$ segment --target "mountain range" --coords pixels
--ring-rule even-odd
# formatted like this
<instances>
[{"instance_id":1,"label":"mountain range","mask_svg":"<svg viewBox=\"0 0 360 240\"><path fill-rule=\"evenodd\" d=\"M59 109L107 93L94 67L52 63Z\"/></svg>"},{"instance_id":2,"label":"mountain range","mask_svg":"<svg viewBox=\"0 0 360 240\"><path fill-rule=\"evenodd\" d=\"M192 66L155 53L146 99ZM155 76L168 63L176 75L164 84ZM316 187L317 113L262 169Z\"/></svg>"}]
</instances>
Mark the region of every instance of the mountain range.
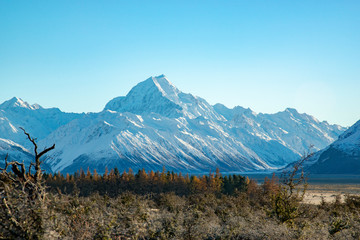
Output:
<instances>
[{"instance_id":1,"label":"mountain range","mask_svg":"<svg viewBox=\"0 0 360 240\"><path fill-rule=\"evenodd\" d=\"M224 172L264 171L281 168L298 159L313 145L316 150L324 149L335 141L339 137L345 139L346 128L322 122L307 114L301 114L290 108L274 114L257 113L239 106L231 109L221 104L210 105L205 99L181 92L163 75L151 77L133 87L126 96L116 97L107 103L103 111L96 113L66 113L56 108L43 108L37 104L31 105L19 98L13 98L0 104L0 157L4 158L6 152L14 159L29 162L32 156L32 146L19 127L26 129L32 136L37 138L40 148L56 144L55 150L51 151L45 162L51 172L74 172L82 168L96 169L100 173L109 168L117 167L121 169L131 168L135 170L141 168L159 170L164 166L169 170L196 173L219 169Z\"/></svg>"},{"instance_id":2,"label":"mountain range","mask_svg":"<svg viewBox=\"0 0 360 240\"><path fill-rule=\"evenodd\" d=\"M317 152L311 157L307 161L307 166L306 170L311 173L320 174L360 174L360 120L352 126L342 134L339 137L335 142L331 144L327 147Z\"/></svg>"}]
</instances>

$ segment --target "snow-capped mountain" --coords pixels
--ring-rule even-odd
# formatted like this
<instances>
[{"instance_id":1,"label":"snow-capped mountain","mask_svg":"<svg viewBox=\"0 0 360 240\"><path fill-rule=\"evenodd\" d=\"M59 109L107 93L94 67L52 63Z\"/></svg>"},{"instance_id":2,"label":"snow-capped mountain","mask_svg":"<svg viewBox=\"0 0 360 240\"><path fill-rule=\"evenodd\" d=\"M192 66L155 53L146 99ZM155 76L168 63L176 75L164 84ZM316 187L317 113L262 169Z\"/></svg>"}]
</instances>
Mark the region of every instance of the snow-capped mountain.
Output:
<instances>
[{"instance_id":1,"label":"snow-capped mountain","mask_svg":"<svg viewBox=\"0 0 360 240\"><path fill-rule=\"evenodd\" d=\"M81 114L61 112L58 108L54 108L46 109L37 104L31 105L19 98L14 97L0 105L0 162L4 161L6 154L10 154L8 160L15 160L29 164L33 159L33 146L24 133L20 128L21 126L25 129L34 137L38 140L43 139L60 126L66 124L74 119L79 117ZM52 170L45 165L43 167L49 171Z\"/></svg>"},{"instance_id":2,"label":"snow-capped mountain","mask_svg":"<svg viewBox=\"0 0 360 240\"><path fill-rule=\"evenodd\" d=\"M8 161L18 160L20 159L25 162L28 163L33 159L33 155L29 152L29 150L18 144L10 140L0 138L0 159L4 160L7 154L8 156Z\"/></svg>"},{"instance_id":3,"label":"snow-capped mountain","mask_svg":"<svg viewBox=\"0 0 360 240\"><path fill-rule=\"evenodd\" d=\"M220 167L228 172L236 166L237 170L265 169L269 166L250 150L245 147L239 142L227 135L220 126L201 117L192 119L180 118L169 118L153 113L143 116L127 112L121 113L107 110L97 114L90 114L80 119L75 120L52 133L41 145L49 145L54 139L57 145L54 156L55 161L48 161L54 171L74 172L81 167L90 166L91 169L95 168L100 172L104 171L105 166L111 167L140 169L144 167L148 169L161 169L163 165L170 170L193 172L206 171Z\"/></svg>"},{"instance_id":4,"label":"snow-capped mountain","mask_svg":"<svg viewBox=\"0 0 360 240\"><path fill-rule=\"evenodd\" d=\"M307 166L308 164L307 170L312 173L325 174L360 174L360 121L358 121L346 131L342 134L339 137L336 141L324 149L315 153L308 161Z\"/></svg>"},{"instance_id":5,"label":"snow-capped mountain","mask_svg":"<svg viewBox=\"0 0 360 240\"><path fill-rule=\"evenodd\" d=\"M21 163L23 162L27 167L30 163L30 162L34 161L34 157L33 152L31 152L27 149L20 145L10 140L0 138L0 167L4 168L5 164L5 159L7 155L8 159L8 162L13 161L17 161ZM52 171L50 167L45 163L44 162L42 169L43 169L48 172Z\"/></svg>"},{"instance_id":6,"label":"snow-capped mountain","mask_svg":"<svg viewBox=\"0 0 360 240\"><path fill-rule=\"evenodd\" d=\"M49 153L50 157L47 161L53 171L73 172L81 168L96 168L98 172L103 172L105 167L132 168L160 169L164 166L170 170L188 172L207 172L218 167L223 171L243 171L266 170L282 167L295 160L312 144L318 149L325 147L337 138L344 131L342 127L321 122L311 116L299 113L293 108L274 114L257 114L250 110L239 107L230 109L220 104L212 106L203 99L180 91L163 75L156 77L152 77L138 84L125 97L117 97L110 101L101 113L75 114L62 113L59 109L44 109L37 105L30 105L20 99L12 99L0 105L0 137L11 140L28 148L23 132L19 133L18 127L22 126L39 139L39 147L51 146L55 142L57 147Z\"/></svg>"},{"instance_id":7,"label":"snow-capped mountain","mask_svg":"<svg viewBox=\"0 0 360 240\"><path fill-rule=\"evenodd\" d=\"M277 114L256 114L250 110L241 108L229 109L220 105L212 106L203 99L183 93L170 83L165 76L152 77L138 84L124 97L119 97L112 100L106 105L104 111L100 113L87 115L61 127L47 138L43 143L49 145L54 140L57 144L54 160L50 163L54 171L74 171L80 167L89 166L103 172L105 164L110 167L117 166L122 168L131 167L136 169L144 167L151 169L160 169L165 165L168 169L194 172L199 171L208 171L217 167L224 171L246 171L271 169L283 166L299 158L304 150L315 140L314 145L319 149L329 144L342 132L342 128L336 125L332 126L318 121L313 117L303 114L299 114L294 110L290 109ZM303 135L306 139L300 139Z\"/></svg>"},{"instance_id":8,"label":"snow-capped mountain","mask_svg":"<svg viewBox=\"0 0 360 240\"><path fill-rule=\"evenodd\" d=\"M315 150L319 150L327 146L335 140L345 129L338 125L331 125L326 122L321 122L309 115L299 113L294 109L288 108L284 111L273 114L257 114L250 109L246 109L238 106L232 109L227 108L221 104L217 104L213 107L218 113L224 116L227 120L231 130L236 133L239 138L251 149L255 149L262 145L268 148L266 151L271 151L285 159L280 159L272 163L276 165L282 165L288 158L287 162L296 160L306 152L308 151L310 146L313 145ZM281 150L284 146L288 151ZM269 144L262 144L263 141ZM264 148L259 149L264 151Z\"/></svg>"},{"instance_id":9,"label":"snow-capped mountain","mask_svg":"<svg viewBox=\"0 0 360 240\"><path fill-rule=\"evenodd\" d=\"M173 118L184 117L192 119L201 116L209 119L218 120L226 120L214 110L213 107L203 99L192 95L184 93L178 90L163 74L157 77L151 77L135 86L127 95L126 97L118 97L113 99L106 105L104 110L110 110L120 112L128 112L141 115L152 113L156 113L166 117Z\"/></svg>"},{"instance_id":10,"label":"snow-capped mountain","mask_svg":"<svg viewBox=\"0 0 360 240\"><path fill-rule=\"evenodd\" d=\"M32 134L35 137L39 140L48 136L49 134L60 126L66 124L74 119L79 117L82 114L72 113L65 113L56 108L43 108L37 104L31 105L19 98L14 97L0 105L0 137L4 139L8 139L26 147L32 147L31 143L27 139L23 132L18 127L22 127Z\"/></svg>"}]
</instances>

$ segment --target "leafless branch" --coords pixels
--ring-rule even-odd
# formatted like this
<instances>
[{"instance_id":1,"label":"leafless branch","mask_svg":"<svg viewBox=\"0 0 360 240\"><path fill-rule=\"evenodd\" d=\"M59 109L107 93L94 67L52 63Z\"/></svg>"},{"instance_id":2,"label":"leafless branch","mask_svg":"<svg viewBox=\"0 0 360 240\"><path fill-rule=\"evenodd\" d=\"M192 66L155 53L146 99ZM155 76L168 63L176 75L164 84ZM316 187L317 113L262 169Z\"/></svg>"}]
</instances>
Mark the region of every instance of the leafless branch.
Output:
<instances>
[{"instance_id":1,"label":"leafless branch","mask_svg":"<svg viewBox=\"0 0 360 240\"><path fill-rule=\"evenodd\" d=\"M52 150L55 148L55 144L54 144L50 147L45 149L39 153L38 152L38 147L36 141L36 139L32 138L28 132L26 132L24 128L20 127L20 128L32 143L33 143L34 147L35 159L35 163L33 164L35 171L35 173L33 177L36 184L37 183L41 180L42 171L40 166L42 162L40 160L41 157L45 154L51 150ZM31 165L30 166L31 168ZM30 171L29 172L30 174Z\"/></svg>"},{"instance_id":2,"label":"leafless branch","mask_svg":"<svg viewBox=\"0 0 360 240\"><path fill-rule=\"evenodd\" d=\"M39 160L40 158L41 157L49 151L54 149L55 148L55 144L54 144L50 147L45 149L39 154L38 155Z\"/></svg>"},{"instance_id":3,"label":"leafless branch","mask_svg":"<svg viewBox=\"0 0 360 240\"><path fill-rule=\"evenodd\" d=\"M20 127L20 128L32 143L33 143L34 147L35 155L37 155L37 145L34 138L33 139L27 131L26 133L26 130L24 128Z\"/></svg>"},{"instance_id":4,"label":"leafless branch","mask_svg":"<svg viewBox=\"0 0 360 240\"><path fill-rule=\"evenodd\" d=\"M5 168L1 168L0 166L0 170L2 171L7 171L8 163L7 164L8 155L8 153L5 157Z\"/></svg>"}]
</instances>

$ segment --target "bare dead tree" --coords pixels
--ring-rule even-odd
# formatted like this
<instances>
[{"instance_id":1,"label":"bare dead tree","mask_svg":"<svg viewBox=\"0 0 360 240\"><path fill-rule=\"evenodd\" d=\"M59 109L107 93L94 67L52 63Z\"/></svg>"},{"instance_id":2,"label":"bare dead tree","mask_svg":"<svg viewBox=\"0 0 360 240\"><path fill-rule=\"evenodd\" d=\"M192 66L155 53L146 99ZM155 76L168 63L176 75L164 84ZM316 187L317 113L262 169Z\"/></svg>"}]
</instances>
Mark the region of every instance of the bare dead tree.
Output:
<instances>
[{"instance_id":1,"label":"bare dead tree","mask_svg":"<svg viewBox=\"0 0 360 240\"><path fill-rule=\"evenodd\" d=\"M7 237L13 238L36 239L41 239L44 231L42 217L42 211L45 205L45 198L46 196L45 185L42 179L41 158L48 152L56 147L54 143L51 147L46 148L42 151L38 153L38 146L35 138L32 138L31 135L22 128L20 128L34 146L34 162L30 162L27 172L26 170L25 163L21 163L17 161L8 161L9 156L6 154L4 168L0 168L0 196L1 200L0 225L0 238Z\"/></svg>"},{"instance_id":2,"label":"bare dead tree","mask_svg":"<svg viewBox=\"0 0 360 240\"><path fill-rule=\"evenodd\" d=\"M32 143L34 146L35 159L35 163L30 163L28 174L33 180L35 184L36 184L40 183L42 176L42 172L41 167L42 161L40 161L40 158L45 154L51 150L52 150L55 148L55 144L54 144L50 147L45 149L39 153L38 152L38 147L36 142L34 141L37 139L32 138L29 133L28 133L22 128L20 128ZM34 166L35 172L35 174L31 174L31 167Z\"/></svg>"},{"instance_id":3,"label":"bare dead tree","mask_svg":"<svg viewBox=\"0 0 360 240\"><path fill-rule=\"evenodd\" d=\"M307 177L303 170L303 166L306 160L308 160L313 154L311 151L313 145L311 145L308 150L300 160L296 162L292 165L292 169L283 172L280 178L280 191L274 196L273 201L273 210L274 214L280 221L289 223L290 225L293 224L293 220L300 215L299 209L300 203L303 199L305 195L308 186L307 181Z\"/></svg>"},{"instance_id":4,"label":"bare dead tree","mask_svg":"<svg viewBox=\"0 0 360 240\"><path fill-rule=\"evenodd\" d=\"M290 198L296 194L297 198L298 196L300 200L303 200L308 184L307 183L307 177L303 170L305 162L311 157L313 156L313 154L312 150L314 146L315 145L310 145L308 151L304 153L300 160L296 161L293 165L291 170L285 171L282 174L280 178L282 184L287 187L289 194ZM298 187L302 186L302 189Z\"/></svg>"},{"instance_id":5,"label":"bare dead tree","mask_svg":"<svg viewBox=\"0 0 360 240\"><path fill-rule=\"evenodd\" d=\"M42 186L42 172L41 165L43 162L39 159L46 153L55 148L55 143L50 147L45 149L38 154L38 147L36 141L36 139L31 137L30 134L20 127L20 128L31 142L34 146L34 154L35 162L30 163L28 171L26 173L25 164L15 161L7 162L8 156L6 156L5 161L5 167L0 169L1 173L3 174L5 178L15 183L23 185L23 189L28 191L30 199L35 199L41 196L37 194ZM12 172L9 172L8 169L11 165ZM32 173L32 167L34 167L35 173Z\"/></svg>"}]
</instances>

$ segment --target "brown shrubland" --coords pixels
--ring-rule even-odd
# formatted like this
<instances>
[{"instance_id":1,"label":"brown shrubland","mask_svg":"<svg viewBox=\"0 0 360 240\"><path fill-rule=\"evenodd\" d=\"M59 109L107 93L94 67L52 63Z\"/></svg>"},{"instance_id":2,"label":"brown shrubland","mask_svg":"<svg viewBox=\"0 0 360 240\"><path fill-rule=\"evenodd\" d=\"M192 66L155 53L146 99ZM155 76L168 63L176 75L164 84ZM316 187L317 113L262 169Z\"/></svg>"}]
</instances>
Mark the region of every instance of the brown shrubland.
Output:
<instances>
[{"instance_id":1,"label":"brown shrubland","mask_svg":"<svg viewBox=\"0 0 360 240\"><path fill-rule=\"evenodd\" d=\"M261 184L238 175L221 176L218 171L214 174L192 176L166 171L159 172L140 170L135 174L130 170L121 172L117 169L111 169L100 175L96 170L64 175L60 173L42 175L40 158L53 147L50 147L39 157L37 153L34 163L27 168L21 163L7 162L0 175L1 206L0 213L0 239L360 239L360 197L348 194L342 202L336 197L333 202L323 202L318 205L307 204L301 201L307 188L304 175L295 168L279 179L275 175ZM36 141L27 135L33 142L36 148Z\"/></svg>"}]
</instances>

